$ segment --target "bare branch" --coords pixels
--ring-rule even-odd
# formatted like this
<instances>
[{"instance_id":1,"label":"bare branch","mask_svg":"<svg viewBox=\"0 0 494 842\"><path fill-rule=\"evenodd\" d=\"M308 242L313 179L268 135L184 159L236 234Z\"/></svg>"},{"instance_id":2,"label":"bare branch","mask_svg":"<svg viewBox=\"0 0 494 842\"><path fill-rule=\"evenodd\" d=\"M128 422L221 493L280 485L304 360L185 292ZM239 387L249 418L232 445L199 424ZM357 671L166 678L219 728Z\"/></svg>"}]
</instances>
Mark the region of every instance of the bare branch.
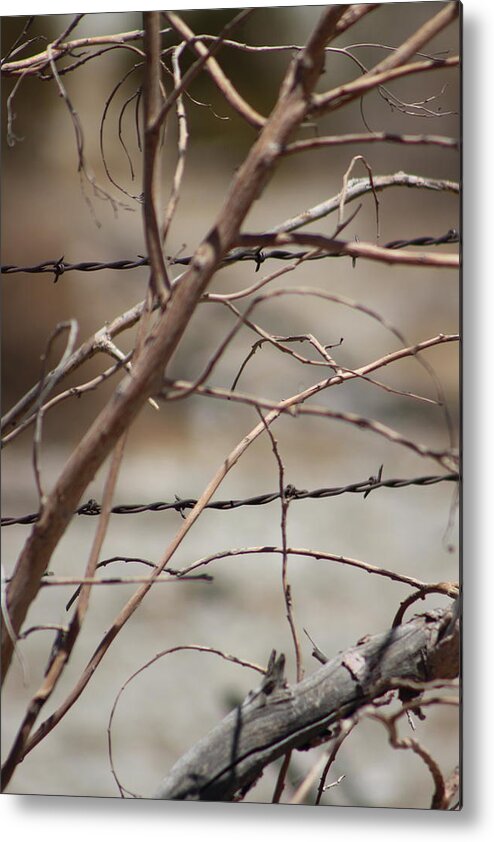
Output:
<instances>
[{"instance_id":1,"label":"bare branch","mask_svg":"<svg viewBox=\"0 0 494 842\"><path fill-rule=\"evenodd\" d=\"M151 274L150 283L154 294L163 306L171 289L171 285L165 263L162 249L160 216L161 212L160 184L161 180L159 153L162 125L157 119L161 109L162 97L160 82L161 63L160 56L160 12L144 12L144 48L146 53L144 91L144 188L143 192L144 200L143 210L146 244L151 266Z\"/></svg>"},{"instance_id":2,"label":"bare branch","mask_svg":"<svg viewBox=\"0 0 494 842\"><path fill-rule=\"evenodd\" d=\"M157 799L231 801L238 791L246 791L257 779L266 766L289 749L306 748L329 737L331 727L373 700L381 698L388 690L393 679L399 678L428 681L432 679L456 677L459 667L459 652L458 627L444 640L442 634L452 614L442 611L436 611L413 620L405 626L373 637L340 654L303 681L290 687L276 687L272 692L254 691L209 734L201 740L175 764L153 795Z\"/></svg>"},{"instance_id":3,"label":"bare branch","mask_svg":"<svg viewBox=\"0 0 494 842\"><path fill-rule=\"evenodd\" d=\"M286 147L283 153L286 156L312 150L356 143L393 143L412 146L419 145L430 145L457 150L459 149L459 141L454 138L445 137L437 135L414 135L390 133L384 132L357 133L318 137L292 142Z\"/></svg>"},{"instance_id":4,"label":"bare branch","mask_svg":"<svg viewBox=\"0 0 494 842\"><path fill-rule=\"evenodd\" d=\"M205 68L231 107L249 124L257 129L261 129L266 123L266 118L256 112L237 91L209 50L201 41L197 39L192 31L179 16L171 12L165 12L164 16L176 31L199 57L206 58ZM219 38L215 43L220 46Z\"/></svg>"},{"instance_id":5,"label":"bare branch","mask_svg":"<svg viewBox=\"0 0 494 842\"><path fill-rule=\"evenodd\" d=\"M60 43L54 48L53 43L40 53L25 59L21 59L14 62L4 62L1 67L1 73L6 76L37 75L49 66L52 59L56 61L62 57L84 47L94 47L102 45L113 45L117 47L143 38L144 33L141 29L127 32L100 36L92 36L73 40L62 44ZM162 30L162 34L169 31L170 30Z\"/></svg>"}]
</instances>

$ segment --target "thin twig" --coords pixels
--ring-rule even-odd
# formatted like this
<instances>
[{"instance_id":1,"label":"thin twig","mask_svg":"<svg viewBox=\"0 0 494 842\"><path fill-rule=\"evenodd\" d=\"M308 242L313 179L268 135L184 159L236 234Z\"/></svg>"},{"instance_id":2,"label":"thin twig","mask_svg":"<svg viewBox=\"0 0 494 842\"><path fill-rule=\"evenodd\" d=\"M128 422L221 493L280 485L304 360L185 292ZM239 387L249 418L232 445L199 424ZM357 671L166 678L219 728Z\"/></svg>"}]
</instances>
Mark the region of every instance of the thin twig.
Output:
<instances>
[{"instance_id":1,"label":"thin twig","mask_svg":"<svg viewBox=\"0 0 494 842\"><path fill-rule=\"evenodd\" d=\"M287 519L290 497L285 491L285 478L283 461L280 454L277 441L271 429L265 422L263 413L258 409L259 415L269 437L278 468L279 490L281 509L281 518L280 525L282 544L282 585L287 619L293 641L296 665L296 677L297 683L303 679L303 673L300 642L298 636L293 614L293 601L291 587L288 581L287 524ZM282 787L282 781L280 780L280 790L279 795L281 795Z\"/></svg>"},{"instance_id":2,"label":"thin twig","mask_svg":"<svg viewBox=\"0 0 494 842\"><path fill-rule=\"evenodd\" d=\"M18 76L22 74L33 75L38 75L43 79L48 80L53 77L43 77L40 72L50 65L52 60L58 61L63 55L72 54L76 50L87 47L91 48L103 45L112 45L115 49L130 42L143 39L144 34L141 29L127 32L98 36L90 36L59 44L54 50L52 43L42 52L30 57L13 62L3 62L1 69L2 75L9 76ZM88 59L96 57L100 53L95 53ZM171 31L168 29L164 29L161 34ZM63 73L63 69L58 72Z\"/></svg>"},{"instance_id":3,"label":"thin twig","mask_svg":"<svg viewBox=\"0 0 494 842\"><path fill-rule=\"evenodd\" d=\"M63 373L66 362L73 352L78 330L78 323L73 319L58 324L49 338L46 349L42 357L42 371L39 383L39 391L34 411L35 427L33 438L33 448L32 457L35 482L39 500L40 510L42 510L45 500L45 495L43 490L39 463L44 412L44 402L49 394L53 389ZM58 336L64 331L68 332L67 344L59 363L53 371L48 374L46 370L48 357L53 343Z\"/></svg>"},{"instance_id":4,"label":"thin twig","mask_svg":"<svg viewBox=\"0 0 494 842\"><path fill-rule=\"evenodd\" d=\"M428 134L418 135L400 134L381 131L369 133L356 133L317 137L304 140L295 141L287 145L282 155L286 156L312 150L356 143L393 143L412 146L417 145L430 145L457 150L459 149L459 141L454 138Z\"/></svg>"},{"instance_id":5,"label":"thin twig","mask_svg":"<svg viewBox=\"0 0 494 842\"><path fill-rule=\"evenodd\" d=\"M370 574L377 575L408 586L420 591L428 587L427 583L422 582L416 578L400 574L386 568L381 567L356 559L341 555L331 553L321 550L314 550L306 548L298 548L286 547L286 555L298 555L312 558L323 561L329 561L363 570ZM185 567L180 571L180 575L188 575L195 570L207 565L214 561L237 556L268 553L283 554L283 547L260 546L227 550L223 552L214 554L199 560Z\"/></svg>"},{"instance_id":6,"label":"thin twig","mask_svg":"<svg viewBox=\"0 0 494 842\"><path fill-rule=\"evenodd\" d=\"M160 83L161 67L161 51L160 12L144 12L144 48L146 55L144 85L144 132L143 219L147 251L149 256L151 269L150 284L154 295L163 308L169 294L171 285L163 254L161 238L161 197L160 193L161 175L159 152L163 122L158 120L162 105L162 95Z\"/></svg>"},{"instance_id":7,"label":"thin twig","mask_svg":"<svg viewBox=\"0 0 494 842\"><path fill-rule=\"evenodd\" d=\"M262 674L267 671L258 665L244 660L218 649L211 647L196 645L180 645L160 652L133 673L121 686L115 699L111 710L107 728L108 748L111 771L116 783L122 797L124 797L124 789L121 785L115 771L112 746L112 726L118 704L123 693L130 683L142 673L159 660L164 657L175 652L190 651L213 654L217 655L223 659L246 668L252 669Z\"/></svg>"},{"instance_id":8,"label":"thin twig","mask_svg":"<svg viewBox=\"0 0 494 842\"><path fill-rule=\"evenodd\" d=\"M173 180L172 189L164 215L162 227L162 239L163 243L166 241L167 235L178 204L185 166L185 160L189 137L187 121L187 116L184 104L183 97L179 96L176 102L176 109L178 129L177 156L177 162ZM172 62L174 83L177 88L181 85L180 57L181 49L179 47L172 52Z\"/></svg>"},{"instance_id":9,"label":"thin twig","mask_svg":"<svg viewBox=\"0 0 494 842\"><path fill-rule=\"evenodd\" d=\"M212 50L207 48L201 41L197 39L192 31L179 16L171 12L165 12L164 15L170 24L186 42L189 47L201 58L205 59L205 69L210 75L214 82L229 104L246 122L257 129L261 129L266 123L266 119L252 108L238 92L230 80L224 73L216 60L212 55ZM224 39L220 37L213 42L216 47L220 47Z\"/></svg>"},{"instance_id":10,"label":"thin twig","mask_svg":"<svg viewBox=\"0 0 494 842\"><path fill-rule=\"evenodd\" d=\"M376 261L390 265L399 265L459 269L459 263L458 255L440 254L430 254L403 250L395 251L366 242L349 242L330 238L319 234L297 233L281 233L277 234L263 233L240 234L236 241L238 246L248 248L283 245L302 245L307 247L341 255L346 255L354 259L361 258Z\"/></svg>"}]
</instances>

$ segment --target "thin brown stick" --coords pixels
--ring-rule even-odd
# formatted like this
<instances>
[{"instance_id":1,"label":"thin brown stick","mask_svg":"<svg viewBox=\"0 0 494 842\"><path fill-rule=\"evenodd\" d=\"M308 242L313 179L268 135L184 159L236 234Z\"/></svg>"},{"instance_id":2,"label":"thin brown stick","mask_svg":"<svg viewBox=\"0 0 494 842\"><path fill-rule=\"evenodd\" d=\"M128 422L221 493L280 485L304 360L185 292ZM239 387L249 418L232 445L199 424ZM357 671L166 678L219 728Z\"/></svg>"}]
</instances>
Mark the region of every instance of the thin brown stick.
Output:
<instances>
[{"instance_id":1,"label":"thin brown stick","mask_svg":"<svg viewBox=\"0 0 494 842\"><path fill-rule=\"evenodd\" d=\"M459 184L450 180L429 178L400 171L389 175L382 175L374 176L371 184L370 179L351 179L347 185L345 200L347 204L371 192L379 193L383 190L394 187L403 187L448 192L459 194ZM341 192L336 195L273 227L268 233L288 233L329 215L339 210L341 199Z\"/></svg>"},{"instance_id":2,"label":"thin brown stick","mask_svg":"<svg viewBox=\"0 0 494 842\"><path fill-rule=\"evenodd\" d=\"M424 600L426 596L431 593L438 593L446 595L453 599L457 599L459 595L459 582L441 582L428 585L417 593L410 596L401 603L400 607L395 616L392 623L392 629L401 624L407 609L418 600Z\"/></svg>"},{"instance_id":3,"label":"thin brown stick","mask_svg":"<svg viewBox=\"0 0 494 842\"><path fill-rule=\"evenodd\" d=\"M216 350L195 382L174 395L167 390L166 395L167 399L182 399L203 384L243 324L249 327L280 350L293 356L300 361L316 365L328 365L336 372L349 374L366 379L387 390L391 388L379 383L358 370L350 370L337 365L327 353L327 347L322 346L315 338L309 335L305 337L311 342L326 362L307 360L285 346L276 338L253 323L249 317L255 308L262 302L282 296L295 295L312 296L348 307L364 314L374 319L393 334L405 348L410 345L400 331L376 311L354 300L315 288L305 287L299 288L293 287L286 289L282 288L270 291L256 297L242 315L232 303L229 295L219 296L211 294L206 297L208 301L220 301L235 313L237 321ZM415 357L432 378L436 388L438 405L445 405L444 396L434 373L429 364L424 361L417 350ZM231 388L233 392L240 376L247 361L247 359L240 369Z\"/></svg>"},{"instance_id":4,"label":"thin brown stick","mask_svg":"<svg viewBox=\"0 0 494 842\"><path fill-rule=\"evenodd\" d=\"M37 406L34 414L35 428L33 439L33 452L32 457L35 482L38 494L40 509L44 505L45 495L42 487L39 463L44 412L44 401L56 384L63 371L66 360L72 354L78 331L78 323L73 319L58 324L50 336L44 353L42 357L42 371L39 388L39 394L36 402ZM47 374L46 369L47 361L53 342L64 331L68 331L67 344L61 359L54 372Z\"/></svg>"},{"instance_id":5,"label":"thin brown stick","mask_svg":"<svg viewBox=\"0 0 494 842\"><path fill-rule=\"evenodd\" d=\"M177 33L182 37L190 48L201 58L206 58L205 68L231 107L250 125L257 129L261 129L266 124L266 118L261 115L245 101L222 70L216 59L210 55L210 50L197 38L193 32L178 15L172 12L165 12L164 16Z\"/></svg>"},{"instance_id":6,"label":"thin brown stick","mask_svg":"<svg viewBox=\"0 0 494 842\"><path fill-rule=\"evenodd\" d=\"M96 586L103 585L123 585L147 583L149 578L148 576L123 577L99 578L95 576L73 577L51 577L42 581L41 588L62 587L80 587L84 585ZM173 576L158 578L154 581L153 585L159 583L178 583L184 581L200 581L207 582L211 579L188 579L180 574L180 577Z\"/></svg>"},{"instance_id":7,"label":"thin brown stick","mask_svg":"<svg viewBox=\"0 0 494 842\"><path fill-rule=\"evenodd\" d=\"M56 61L65 55L69 54L76 50L86 47L90 48L103 45L113 45L117 47L136 40L142 40L144 34L142 30L133 30L128 32L99 36L93 36L76 39L63 43L59 43L55 49L53 43L41 52L33 56L15 61L2 63L1 72L4 76L37 75L50 64L51 59ZM170 30L162 30L163 33Z\"/></svg>"},{"instance_id":8,"label":"thin brown stick","mask_svg":"<svg viewBox=\"0 0 494 842\"><path fill-rule=\"evenodd\" d=\"M169 96L165 100L156 121L157 126L161 125L169 111L177 99L190 85L193 80L203 68L207 61L220 49L227 34L236 27L252 13L253 9L246 9L238 13L223 29L221 33L215 40L210 48L206 49L193 65L185 73L179 86L176 86Z\"/></svg>"},{"instance_id":9,"label":"thin brown stick","mask_svg":"<svg viewBox=\"0 0 494 842\"><path fill-rule=\"evenodd\" d=\"M363 258L391 265L424 266L446 269L450 268L458 270L459 266L459 259L458 255L442 254L429 254L422 252L415 252L404 250L396 251L365 242L348 242L331 238L318 234L299 233L281 234L260 233L240 234L236 241L237 246L250 248L283 245L302 245L313 249L317 248L331 254L347 255L352 258Z\"/></svg>"},{"instance_id":10,"label":"thin brown stick","mask_svg":"<svg viewBox=\"0 0 494 842\"><path fill-rule=\"evenodd\" d=\"M118 788L122 797L124 788L122 787L116 774L113 760L112 737L112 726L118 704L121 697L127 687L143 672L163 657L177 652L188 651L213 654L217 655L223 659L246 668L252 669L262 674L266 673L265 669L254 663L246 661L216 648L198 645L180 645L160 652L133 673L121 686L113 703L108 723L107 730L108 748L111 770Z\"/></svg>"},{"instance_id":11,"label":"thin brown stick","mask_svg":"<svg viewBox=\"0 0 494 842\"><path fill-rule=\"evenodd\" d=\"M449 801L446 792L446 784L439 766L432 756L417 740L408 737L402 738L398 737L397 723L407 712L415 710L417 706L417 700L403 704L401 709L395 715L385 716L376 712L369 712L367 716L380 722L384 725L388 733L390 743L393 748L412 751L422 759L431 774L434 784L434 792L431 803L431 809L448 809ZM445 705L458 706L459 700L449 697L439 696L420 700L420 708L435 705Z\"/></svg>"},{"instance_id":12,"label":"thin brown stick","mask_svg":"<svg viewBox=\"0 0 494 842\"><path fill-rule=\"evenodd\" d=\"M374 198L376 213L376 237L378 240L380 235L379 216L379 201L374 183L372 169L366 160L363 155L355 155L352 159L344 175L338 212L338 223L341 228L343 223L344 209L348 187L348 182L349 176L355 164L360 160L368 171L370 188Z\"/></svg>"},{"instance_id":13,"label":"thin brown stick","mask_svg":"<svg viewBox=\"0 0 494 842\"><path fill-rule=\"evenodd\" d=\"M460 9L458 2L454 0L444 5L444 6L435 16L429 19L411 36L398 48L392 52L385 58L371 69L369 73L373 75L377 75L385 70L392 69L404 64L411 58L421 50L421 48L437 35L458 17Z\"/></svg>"},{"instance_id":14,"label":"thin brown stick","mask_svg":"<svg viewBox=\"0 0 494 842\"><path fill-rule=\"evenodd\" d=\"M279 803L283 792L285 783L286 777L291 759L292 753L290 749L284 756L277 780L275 788L272 799L272 803Z\"/></svg>"},{"instance_id":15,"label":"thin brown stick","mask_svg":"<svg viewBox=\"0 0 494 842\"><path fill-rule=\"evenodd\" d=\"M300 548L286 547L286 555L298 555L325 561L330 561L357 568L371 574L381 576L421 591L428 587L427 583L412 577L356 559L319 550L314 550L306 548ZM268 553L283 554L283 547L259 546L234 549L228 550L205 557L181 569L180 575L188 575L195 570L208 565L214 561L237 556Z\"/></svg>"},{"instance_id":16,"label":"thin brown stick","mask_svg":"<svg viewBox=\"0 0 494 842\"><path fill-rule=\"evenodd\" d=\"M339 726L339 732L335 740L327 758L321 775L315 801L315 805L319 805L322 797L326 789L325 782L330 769L334 762L341 746L346 739L357 724L358 720L358 712L350 719L344 719Z\"/></svg>"},{"instance_id":17,"label":"thin brown stick","mask_svg":"<svg viewBox=\"0 0 494 842\"><path fill-rule=\"evenodd\" d=\"M449 59L439 60L435 59L411 64L406 64L420 49L458 17L459 13L459 3L451 2L445 6L432 18L428 20L398 48L361 77L353 82L336 88L326 94L318 95L314 97L315 108L313 113L320 113L335 107L336 101L340 105L346 103L368 91L388 81L411 73L422 72L441 67L449 67L456 66L460 60L458 56Z\"/></svg>"},{"instance_id":18,"label":"thin brown stick","mask_svg":"<svg viewBox=\"0 0 494 842\"><path fill-rule=\"evenodd\" d=\"M100 352L106 352L106 341L133 327L141 318L146 309L146 300L143 300L115 318L111 323L100 328L73 353L65 363L63 371L58 367L50 372L49 378L56 372L58 381L66 377L87 361ZM6 430L16 426L22 416L33 404L39 392L40 383L36 383L2 418L2 430Z\"/></svg>"},{"instance_id":19,"label":"thin brown stick","mask_svg":"<svg viewBox=\"0 0 494 842\"><path fill-rule=\"evenodd\" d=\"M146 55L144 85L144 171L143 175L144 189L143 219L147 251L151 267L150 283L154 294L163 307L169 294L171 286L162 250L160 213L161 209L160 189L161 175L159 152L162 128L162 123L156 122L161 109L162 95L160 82L161 70L161 53L160 12L144 12L144 48Z\"/></svg>"},{"instance_id":20,"label":"thin brown stick","mask_svg":"<svg viewBox=\"0 0 494 842\"><path fill-rule=\"evenodd\" d=\"M371 143L392 143L411 146L420 145L429 145L459 150L459 141L454 138L428 134L418 135L400 134L381 131L369 133L353 133L329 136L316 137L310 139L295 141L287 145L282 155L287 156L311 150L351 144Z\"/></svg>"},{"instance_id":21,"label":"thin brown stick","mask_svg":"<svg viewBox=\"0 0 494 842\"><path fill-rule=\"evenodd\" d=\"M81 188L87 204L98 226L102 224L97 221L91 201L84 191L83 176L92 187L95 195L99 198L109 202L114 212L119 206L128 209L128 206L116 200L98 183L94 174L90 171L86 160L84 134L79 116L66 89L63 84L56 67L51 46L47 50L53 77L55 81L60 95L64 101L71 119L74 131L78 160L78 169L81 179Z\"/></svg>"},{"instance_id":22,"label":"thin brown stick","mask_svg":"<svg viewBox=\"0 0 494 842\"><path fill-rule=\"evenodd\" d=\"M460 56L454 56L447 59L422 61L391 68L374 75L365 75L352 82L344 84L324 95L314 95L314 101L313 116L320 116L341 107L358 98L387 82L402 78L410 75L417 74L434 70L458 67L460 63Z\"/></svg>"},{"instance_id":23,"label":"thin brown stick","mask_svg":"<svg viewBox=\"0 0 494 842\"><path fill-rule=\"evenodd\" d=\"M287 525L288 510L290 501L285 492L285 478L283 461L280 454L277 441L270 427L266 423L265 428L271 443L272 450L278 467L278 477L281 511L280 527L282 543L282 586L285 604L286 615L294 646L296 666L296 677L297 683L303 679L301 649L293 613L293 601L291 587L288 581ZM259 409L258 413L264 425L264 416ZM280 775L280 785L282 791L282 779Z\"/></svg>"},{"instance_id":24,"label":"thin brown stick","mask_svg":"<svg viewBox=\"0 0 494 842\"><path fill-rule=\"evenodd\" d=\"M162 230L162 241L165 242L167 237L168 231L177 207L179 199L181 186L185 168L185 159L187 151L189 132L188 134L187 117L184 104L183 97L179 96L176 102L176 110L178 127L177 162L170 197L164 215ZM172 59L173 75L175 86L179 87L181 83L180 58L180 47L172 51Z\"/></svg>"}]
</instances>

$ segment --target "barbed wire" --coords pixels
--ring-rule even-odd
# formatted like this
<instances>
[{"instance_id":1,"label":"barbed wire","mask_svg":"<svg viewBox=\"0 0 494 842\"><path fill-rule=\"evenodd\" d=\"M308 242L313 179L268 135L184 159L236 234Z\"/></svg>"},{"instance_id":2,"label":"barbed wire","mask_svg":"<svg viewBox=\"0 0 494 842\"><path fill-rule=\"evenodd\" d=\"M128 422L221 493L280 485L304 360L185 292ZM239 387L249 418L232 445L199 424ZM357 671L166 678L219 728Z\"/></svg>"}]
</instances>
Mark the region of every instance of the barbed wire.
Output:
<instances>
[{"instance_id":1,"label":"barbed wire","mask_svg":"<svg viewBox=\"0 0 494 842\"><path fill-rule=\"evenodd\" d=\"M66 263L63 256L56 260L50 260L31 266L1 265L0 270L3 274L24 273L28 274L41 273L53 273L55 284L63 274L70 271L92 272L106 269L117 270L127 270L145 267L149 266L149 258L138 254L137 259L125 259L109 262L87 261L76 263ZM262 250L258 249L235 249L223 259L222 265L226 265L240 261L252 261L256 263L256 271L258 271L262 263L269 259L288 260L299 259L308 255L308 251L291 251L279 249ZM388 243L383 247L394 250L414 246L430 246L459 243L459 232L455 229L451 229L445 234L438 237L426 236L405 240L396 240ZM193 256L179 257L167 256L167 260L170 265L189 265ZM322 259L330 257L344 257L344 254L330 253L312 255L308 259Z\"/></svg>"},{"instance_id":2,"label":"barbed wire","mask_svg":"<svg viewBox=\"0 0 494 842\"><path fill-rule=\"evenodd\" d=\"M459 482L459 473L439 475L431 475L414 478L381 479L382 466L376 477L370 477L363 481L344 486L319 488L311 491L298 489L289 483L284 490L284 498L292 501L306 499L319 499L336 496L346 493L362 493L365 499L370 492L382 488L401 488L411 486L428 486L443 482ZM198 501L193 498L181 498L175 495L175 502L164 502L160 501L146 504L131 504L114 506L111 510L111 514L138 514L146 512L160 512L172 509L178 511L184 518L184 511L193 508ZM204 508L226 511L241 507L265 505L279 499L281 495L278 491L242 499L217 501L209 503ZM1 517L1 527L19 524L26 525L34 523L39 519L39 512L18 517ZM90 499L76 510L75 515L98 516L101 512L101 506L95 499Z\"/></svg>"}]
</instances>

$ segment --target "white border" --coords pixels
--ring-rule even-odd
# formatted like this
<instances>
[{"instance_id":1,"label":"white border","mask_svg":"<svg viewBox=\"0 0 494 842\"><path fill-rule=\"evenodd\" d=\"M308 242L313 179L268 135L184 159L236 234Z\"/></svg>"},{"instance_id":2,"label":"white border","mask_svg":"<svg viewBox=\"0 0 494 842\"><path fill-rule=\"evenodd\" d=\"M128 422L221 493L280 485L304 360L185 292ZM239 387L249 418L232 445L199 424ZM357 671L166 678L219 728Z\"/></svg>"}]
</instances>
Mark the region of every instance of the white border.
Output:
<instances>
[{"instance_id":1,"label":"white border","mask_svg":"<svg viewBox=\"0 0 494 842\"><path fill-rule=\"evenodd\" d=\"M494 41L492 5L488 0L466 0L464 7L464 220L465 224L464 325L466 344L464 363L464 450L465 466L464 519L465 536L464 553L466 632L464 655L465 717L465 805L462 813L450 814L410 811L328 808L315 809L248 805L219 805L163 803L56 797L4 796L0 799L0 822L6 838L35 838L37 842L87 839L89 834L121 842L143 838L195 838L202 841L282 840L288 842L309 836L312 842L345 834L349 839L410 842L424 835L438 842L463 838L484 839L493 816L493 686L487 676L492 674L492 627L488 625L493 603L493 557L487 561L488 531L493 519L492 477L494 473L492 450L488 447L494 416L491 408L494 385L492 366L494 339L494 278L492 252L492 171L493 53ZM20 0L2 3L2 15L39 14L81 12L143 10L160 7L154 2L86 2L77 7L50 0ZM301 5L297 3L239 2L225 0L218 2L218 8L266 5ZM214 7L212 2L173 0L173 9Z\"/></svg>"}]
</instances>

